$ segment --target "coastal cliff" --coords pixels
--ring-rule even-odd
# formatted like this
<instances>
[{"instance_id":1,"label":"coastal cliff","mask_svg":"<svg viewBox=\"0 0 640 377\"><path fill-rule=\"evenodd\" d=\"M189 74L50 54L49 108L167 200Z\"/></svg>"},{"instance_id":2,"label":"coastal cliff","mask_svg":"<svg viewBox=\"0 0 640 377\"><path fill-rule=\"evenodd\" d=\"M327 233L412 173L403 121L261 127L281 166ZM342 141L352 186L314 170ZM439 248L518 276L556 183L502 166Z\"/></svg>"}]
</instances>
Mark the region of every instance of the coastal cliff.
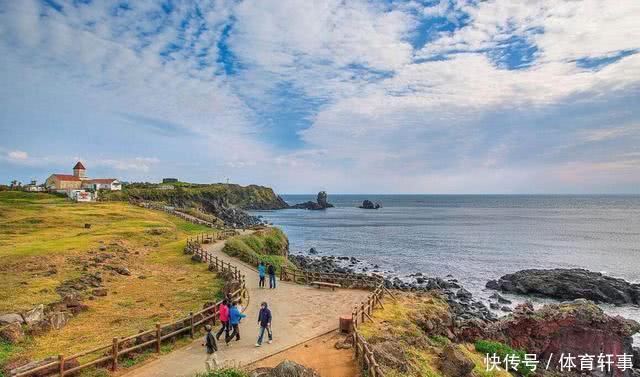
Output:
<instances>
[{"instance_id":1,"label":"coastal cliff","mask_svg":"<svg viewBox=\"0 0 640 377\"><path fill-rule=\"evenodd\" d=\"M220 222L235 228L244 228L262 224L259 219L246 213L245 210L271 210L288 208L288 204L269 187L255 185L243 186L235 184L195 184L178 182L170 185L143 183L137 183L125 185L122 191L109 191L100 193L100 200L107 201L143 201L160 203L177 208L181 211L209 222L216 223Z\"/></svg>"}]
</instances>

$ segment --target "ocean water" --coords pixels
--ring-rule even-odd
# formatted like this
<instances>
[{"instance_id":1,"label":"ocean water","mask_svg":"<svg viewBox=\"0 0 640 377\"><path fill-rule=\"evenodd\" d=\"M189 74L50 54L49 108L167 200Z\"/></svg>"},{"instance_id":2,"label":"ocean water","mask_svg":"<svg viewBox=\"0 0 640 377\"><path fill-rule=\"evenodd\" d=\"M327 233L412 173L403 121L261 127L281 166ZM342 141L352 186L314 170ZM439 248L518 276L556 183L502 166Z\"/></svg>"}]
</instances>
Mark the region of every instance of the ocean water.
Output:
<instances>
[{"instance_id":1,"label":"ocean water","mask_svg":"<svg viewBox=\"0 0 640 377\"><path fill-rule=\"evenodd\" d=\"M579 267L601 272L633 282L640 282L640 195L373 195L329 195L329 202L337 206L323 211L296 210L262 211L254 213L282 228L289 236L291 253L305 253L313 246L323 255L353 256L372 265L377 264L388 273L402 277L414 272L443 277L451 275L477 296L485 300L492 292L484 288L486 281L523 269L532 268L566 268ZM604 307L609 312L640 320L640 308L626 307ZM283 199L292 204L315 199L315 195L282 195ZM383 207L377 210L357 209L364 199L380 202ZM522 297L512 297L518 302ZM541 303L545 300L533 300Z\"/></svg>"}]
</instances>

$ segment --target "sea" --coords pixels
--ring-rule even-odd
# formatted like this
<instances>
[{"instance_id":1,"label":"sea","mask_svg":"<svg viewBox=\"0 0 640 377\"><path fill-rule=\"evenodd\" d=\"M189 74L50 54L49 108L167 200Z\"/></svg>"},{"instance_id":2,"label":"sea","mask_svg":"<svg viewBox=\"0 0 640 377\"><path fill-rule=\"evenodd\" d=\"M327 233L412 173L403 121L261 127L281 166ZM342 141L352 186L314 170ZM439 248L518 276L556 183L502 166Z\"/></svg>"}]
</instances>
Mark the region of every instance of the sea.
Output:
<instances>
[{"instance_id":1,"label":"sea","mask_svg":"<svg viewBox=\"0 0 640 377\"><path fill-rule=\"evenodd\" d=\"M397 276L410 282L409 274L420 272L429 276L454 277L477 298L487 303L492 291L485 288L486 281L523 269L536 268L584 268L640 284L640 195L354 195L331 195L327 198L335 207L320 211L293 209L253 212L286 231L289 238L291 253L307 254L312 246L322 255L357 257L370 269L376 264L388 276ZM603 305L604 311L640 321L640 307ZM315 199L315 194L280 195L289 205ZM383 206L378 211L357 208L366 198ZM552 301L533 297L534 304L541 305ZM516 303L524 301L524 297L505 295Z\"/></svg>"}]
</instances>

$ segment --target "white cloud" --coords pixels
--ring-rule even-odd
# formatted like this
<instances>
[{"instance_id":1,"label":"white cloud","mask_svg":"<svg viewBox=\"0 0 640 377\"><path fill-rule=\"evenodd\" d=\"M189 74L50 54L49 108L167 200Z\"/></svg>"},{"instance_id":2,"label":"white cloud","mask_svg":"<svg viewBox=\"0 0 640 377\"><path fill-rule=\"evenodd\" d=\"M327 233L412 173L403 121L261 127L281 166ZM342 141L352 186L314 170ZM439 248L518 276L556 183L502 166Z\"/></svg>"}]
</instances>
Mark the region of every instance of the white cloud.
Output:
<instances>
[{"instance_id":1,"label":"white cloud","mask_svg":"<svg viewBox=\"0 0 640 377\"><path fill-rule=\"evenodd\" d=\"M16 150L12 151L9 151L7 154L8 159L14 161L22 161L27 160L29 156L28 156L27 152Z\"/></svg>"}]
</instances>

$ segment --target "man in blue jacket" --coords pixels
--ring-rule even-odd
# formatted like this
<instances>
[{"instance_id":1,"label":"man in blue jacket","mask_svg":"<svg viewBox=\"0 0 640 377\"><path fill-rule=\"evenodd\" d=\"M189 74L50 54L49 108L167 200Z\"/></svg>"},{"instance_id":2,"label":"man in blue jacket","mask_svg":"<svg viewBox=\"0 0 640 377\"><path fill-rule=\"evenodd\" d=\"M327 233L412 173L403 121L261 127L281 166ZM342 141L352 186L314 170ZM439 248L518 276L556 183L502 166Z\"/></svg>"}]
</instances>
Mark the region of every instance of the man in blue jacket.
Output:
<instances>
[{"instance_id":1,"label":"man in blue jacket","mask_svg":"<svg viewBox=\"0 0 640 377\"><path fill-rule=\"evenodd\" d=\"M238 342L240 339L239 323L242 318L246 317L246 315L242 313L238 310L237 304L238 303L234 301L229 311L229 323L232 328L232 332L229 336L225 337L225 342L228 347L230 344L229 342L235 337Z\"/></svg>"},{"instance_id":2,"label":"man in blue jacket","mask_svg":"<svg viewBox=\"0 0 640 377\"><path fill-rule=\"evenodd\" d=\"M260 262L258 266L259 280L259 288L264 288L265 286L266 267L265 266L263 262Z\"/></svg>"},{"instance_id":3,"label":"man in blue jacket","mask_svg":"<svg viewBox=\"0 0 640 377\"><path fill-rule=\"evenodd\" d=\"M258 317L258 323L260 327L259 337L255 346L260 347L261 346L265 330L268 332L268 339L269 337L268 343L271 344L272 342L272 336L271 325L272 315L270 309L268 309L268 305L266 302L262 302Z\"/></svg>"}]
</instances>

